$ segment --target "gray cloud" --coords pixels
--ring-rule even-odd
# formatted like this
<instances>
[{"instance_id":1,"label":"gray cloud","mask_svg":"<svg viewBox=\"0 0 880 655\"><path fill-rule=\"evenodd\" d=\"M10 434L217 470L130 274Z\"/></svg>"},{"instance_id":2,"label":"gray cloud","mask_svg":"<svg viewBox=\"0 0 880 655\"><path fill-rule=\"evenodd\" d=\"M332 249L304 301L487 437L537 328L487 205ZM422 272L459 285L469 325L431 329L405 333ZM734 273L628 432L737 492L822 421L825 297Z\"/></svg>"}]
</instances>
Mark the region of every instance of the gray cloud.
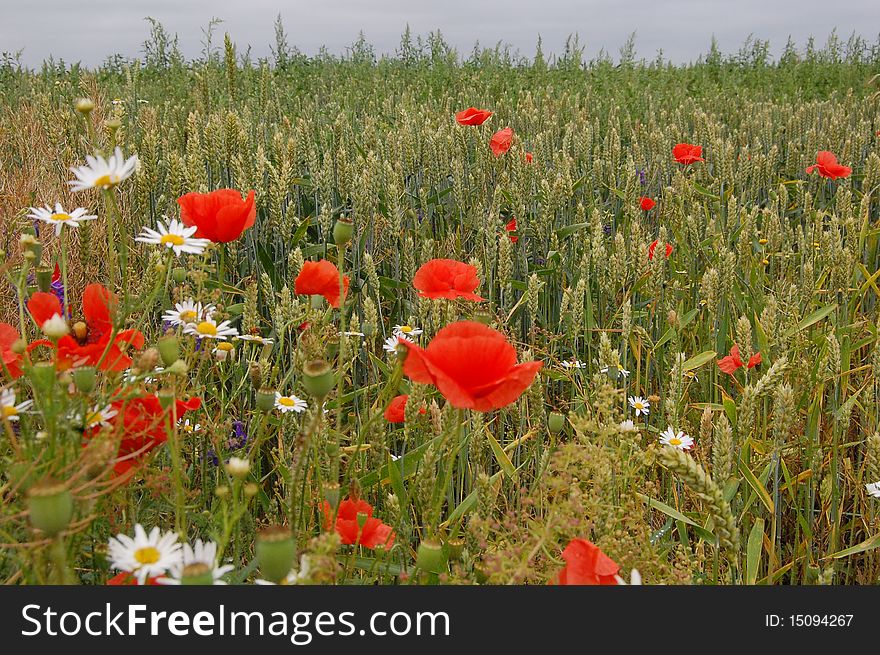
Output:
<instances>
[{"instance_id":1,"label":"gray cloud","mask_svg":"<svg viewBox=\"0 0 880 655\"><path fill-rule=\"evenodd\" d=\"M49 55L94 66L110 54L139 55L150 28L143 18L151 15L177 36L187 58L199 55L203 31L212 15L224 20L216 37L222 46L222 34L227 30L241 49L251 44L254 57L267 56L274 38L273 21L281 12L290 42L311 55L325 44L331 52L340 53L363 31L378 52L393 52L407 23L419 35L439 28L460 53L468 53L476 40L486 47L501 41L531 56L540 33L546 52L560 52L567 35L577 31L589 57L603 49L615 55L631 33L635 32L638 55L652 59L660 48L668 60L686 62L706 52L713 34L724 52L736 51L748 35L770 40L776 54L791 35L801 46L811 33L822 44L835 26L842 39L855 31L874 43L880 17L877 0L849 0L836 6L820 0L602 0L508 0L504 1L448 0L444 2L384 0L96 0L37 0L7 5L0 26L0 51L14 52L23 49L22 60L29 65L37 65Z\"/></svg>"}]
</instances>

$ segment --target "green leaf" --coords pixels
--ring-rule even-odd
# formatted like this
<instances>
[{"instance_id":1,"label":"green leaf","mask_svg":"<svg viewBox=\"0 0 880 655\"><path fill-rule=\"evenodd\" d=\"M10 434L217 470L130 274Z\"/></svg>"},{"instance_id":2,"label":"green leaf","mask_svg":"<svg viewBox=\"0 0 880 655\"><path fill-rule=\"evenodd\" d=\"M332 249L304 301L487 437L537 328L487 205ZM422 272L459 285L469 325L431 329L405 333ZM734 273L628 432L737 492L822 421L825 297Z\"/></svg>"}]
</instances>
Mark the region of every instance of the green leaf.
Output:
<instances>
[{"instance_id":1,"label":"green leaf","mask_svg":"<svg viewBox=\"0 0 880 655\"><path fill-rule=\"evenodd\" d=\"M739 469L746 481L759 498L771 516L774 512L774 503L765 487L748 467L744 462L740 462Z\"/></svg>"},{"instance_id":2,"label":"green leaf","mask_svg":"<svg viewBox=\"0 0 880 655\"><path fill-rule=\"evenodd\" d=\"M858 544L846 549L837 552L829 556L829 558L840 559L851 555L869 551L874 549L880 547L880 534L877 534Z\"/></svg>"},{"instance_id":3,"label":"green leaf","mask_svg":"<svg viewBox=\"0 0 880 655\"><path fill-rule=\"evenodd\" d=\"M492 435L487 426L485 432L486 436L497 462L509 479L512 478L516 475L516 470L512 463L496 439Z\"/></svg>"},{"instance_id":4,"label":"green leaf","mask_svg":"<svg viewBox=\"0 0 880 655\"><path fill-rule=\"evenodd\" d=\"M764 519L759 518L755 522L750 532L747 545L746 562L746 585L755 585L757 579L760 562L760 558L764 532L764 527L765 523Z\"/></svg>"},{"instance_id":5,"label":"green leaf","mask_svg":"<svg viewBox=\"0 0 880 655\"><path fill-rule=\"evenodd\" d=\"M713 349L708 351L705 351L685 361L682 366L682 371L685 372L698 368L715 359L717 354Z\"/></svg>"},{"instance_id":6,"label":"green leaf","mask_svg":"<svg viewBox=\"0 0 880 655\"><path fill-rule=\"evenodd\" d=\"M783 340L787 340L799 332L817 323L835 311L837 307L836 303L828 305L813 312L802 320L794 327L786 331L783 335Z\"/></svg>"}]
</instances>

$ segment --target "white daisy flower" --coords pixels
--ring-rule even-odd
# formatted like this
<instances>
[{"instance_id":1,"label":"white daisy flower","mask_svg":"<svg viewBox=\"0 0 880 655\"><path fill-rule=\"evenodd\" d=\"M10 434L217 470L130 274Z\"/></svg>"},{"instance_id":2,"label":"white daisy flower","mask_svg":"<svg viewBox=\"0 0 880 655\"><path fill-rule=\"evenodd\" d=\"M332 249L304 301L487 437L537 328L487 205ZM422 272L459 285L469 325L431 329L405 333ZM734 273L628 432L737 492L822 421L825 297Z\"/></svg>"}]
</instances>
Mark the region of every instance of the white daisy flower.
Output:
<instances>
[{"instance_id":1,"label":"white daisy flower","mask_svg":"<svg viewBox=\"0 0 880 655\"><path fill-rule=\"evenodd\" d=\"M72 228L78 228L81 221L94 220L98 216L89 214L85 208L80 207L68 213L60 203L56 203L54 210L48 205L41 207L31 207L28 217L37 220L54 225L56 237L60 235L63 227L68 226Z\"/></svg>"},{"instance_id":2,"label":"white daisy flower","mask_svg":"<svg viewBox=\"0 0 880 655\"><path fill-rule=\"evenodd\" d=\"M630 419L622 421L619 425L619 427L622 432L639 432L639 427Z\"/></svg>"},{"instance_id":3,"label":"white daisy flower","mask_svg":"<svg viewBox=\"0 0 880 655\"><path fill-rule=\"evenodd\" d=\"M118 411L109 404L102 407L95 405L86 416L83 422L86 429L98 427L105 427L110 425L110 420L118 414ZM77 417L81 420L81 417Z\"/></svg>"},{"instance_id":4,"label":"white daisy flower","mask_svg":"<svg viewBox=\"0 0 880 655\"><path fill-rule=\"evenodd\" d=\"M410 338L421 335L424 331L420 328L416 327L404 324L405 325L397 325L393 326L393 334L399 337Z\"/></svg>"},{"instance_id":5,"label":"white daisy flower","mask_svg":"<svg viewBox=\"0 0 880 655\"><path fill-rule=\"evenodd\" d=\"M683 450L689 450L694 444L693 438L687 435L682 431L674 431L672 427L668 426L666 430L661 433L660 443L669 446Z\"/></svg>"},{"instance_id":6,"label":"white daisy flower","mask_svg":"<svg viewBox=\"0 0 880 655\"><path fill-rule=\"evenodd\" d=\"M619 377L623 377L624 379L628 378L630 374L630 370L620 367L618 370L618 375Z\"/></svg>"},{"instance_id":7,"label":"white daisy flower","mask_svg":"<svg viewBox=\"0 0 880 655\"><path fill-rule=\"evenodd\" d=\"M230 356L234 355L235 348L232 343L225 341L218 342L217 347L212 350L212 353L218 362L223 362Z\"/></svg>"},{"instance_id":8,"label":"white daisy flower","mask_svg":"<svg viewBox=\"0 0 880 655\"><path fill-rule=\"evenodd\" d=\"M187 543L183 544L182 557L178 563L169 568L169 577L160 577L157 582L167 585L179 585L183 576L183 572L186 567L195 564L203 564L211 569L213 584L220 585L227 584L221 578L235 568L231 565L218 565L217 558L217 544L212 541L203 542L201 539L197 539L194 548Z\"/></svg>"},{"instance_id":9,"label":"white daisy flower","mask_svg":"<svg viewBox=\"0 0 880 655\"><path fill-rule=\"evenodd\" d=\"M256 343L260 345L270 345L274 343L274 339L265 338L259 335L251 335L241 334L236 338L243 341L248 341Z\"/></svg>"},{"instance_id":10,"label":"white daisy flower","mask_svg":"<svg viewBox=\"0 0 880 655\"><path fill-rule=\"evenodd\" d=\"M582 369L586 368L586 364L580 360L574 359L572 360L568 360L561 362L561 366L566 369Z\"/></svg>"},{"instance_id":11,"label":"white daisy flower","mask_svg":"<svg viewBox=\"0 0 880 655\"><path fill-rule=\"evenodd\" d=\"M203 306L201 302L196 302L190 298L181 303L175 303L175 308L170 310L166 310L161 319L173 326L183 325L200 322L205 316L211 314L214 309L213 305Z\"/></svg>"},{"instance_id":12,"label":"white daisy flower","mask_svg":"<svg viewBox=\"0 0 880 655\"><path fill-rule=\"evenodd\" d=\"M81 191L93 188L109 189L117 185L130 176L137 170L139 163L137 154L125 159L120 148L116 147L114 154L107 159L101 156L86 156L87 165L70 168L77 179L68 182L72 191Z\"/></svg>"},{"instance_id":13,"label":"white daisy flower","mask_svg":"<svg viewBox=\"0 0 880 655\"><path fill-rule=\"evenodd\" d=\"M880 498L880 481L878 481L873 483L869 483L865 485L868 495L876 498Z\"/></svg>"},{"instance_id":14,"label":"white daisy flower","mask_svg":"<svg viewBox=\"0 0 880 655\"><path fill-rule=\"evenodd\" d=\"M206 247L211 243L209 239L192 237L198 229L197 225L188 227L176 219L171 219L165 226L161 221L157 222L158 231L147 227L143 228L141 233L134 241L150 244L164 246L171 249L178 256L182 253L186 253L199 255L203 253Z\"/></svg>"},{"instance_id":15,"label":"white daisy flower","mask_svg":"<svg viewBox=\"0 0 880 655\"><path fill-rule=\"evenodd\" d=\"M396 354L397 350L398 344L399 343L404 341L412 343L412 341L404 336L397 335L386 338L383 345L383 349L390 354Z\"/></svg>"},{"instance_id":16,"label":"white daisy flower","mask_svg":"<svg viewBox=\"0 0 880 655\"><path fill-rule=\"evenodd\" d=\"M178 419L178 431L188 434L192 434L201 431L202 427L200 424L192 422L190 419Z\"/></svg>"},{"instance_id":17,"label":"white daisy flower","mask_svg":"<svg viewBox=\"0 0 880 655\"><path fill-rule=\"evenodd\" d=\"M20 414L25 412L30 409L33 404L33 400L28 400L16 405L16 395L14 389L8 388L0 391L0 416L9 421L18 421Z\"/></svg>"},{"instance_id":18,"label":"white daisy flower","mask_svg":"<svg viewBox=\"0 0 880 655\"><path fill-rule=\"evenodd\" d=\"M158 526L154 527L148 535L140 524L135 524L135 538L122 534L109 539L109 554L111 566L117 570L130 573L137 578L139 584L143 585L149 577L162 576L173 567L179 565L182 559L181 544L177 542L178 536L174 531L162 534Z\"/></svg>"},{"instance_id":19,"label":"white daisy flower","mask_svg":"<svg viewBox=\"0 0 880 655\"><path fill-rule=\"evenodd\" d=\"M229 337L234 337L238 336L238 332L236 328L232 327L230 320L222 321L219 325L209 312L197 323L189 323L184 326L184 334L192 335L200 338L204 338L220 340L225 340Z\"/></svg>"},{"instance_id":20,"label":"white daisy flower","mask_svg":"<svg viewBox=\"0 0 880 655\"><path fill-rule=\"evenodd\" d=\"M275 396L275 407L283 413L291 412L291 411L299 413L304 411L308 408L306 401L294 395L288 395L286 396L276 391Z\"/></svg>"},{"instance_id":21,"label":"white daisy flower","mask_svg":"<svg viewBox=\"0 0 880 655\"><path fill-rule=\"evenodd\" d=\"M254 584L261 585L273 585L278 584L286 586L298 584L308 579L310 571L310 564L308 556L303 554L300 559L299 571L293 570L280 582L276 583L262 579L256 579Z\"/></svg>"},{"instance_id":22,"label":"white daisy flower","mask_svg":"<svg viewBox=\"0 0 880 655\"><path fill-rule=\"evenodd\" d=\"M650 412L650 402L646 399L640 396L630 396L628 400L630 407L634 409L636 417L643 415L648 415Z\"/></svg>"},{"instance_id":23,"label":"white daisy flower","mask_svg":"<svg viewBox=\"0 0 880 655\"><path fill-rule=\"evenodd\" d=\"M630 581L628 584L620 575L614 575L618 585L642 585L642 578L640 572L636 569L632 569L630 575Z\"/></svg>"}]
</instances>

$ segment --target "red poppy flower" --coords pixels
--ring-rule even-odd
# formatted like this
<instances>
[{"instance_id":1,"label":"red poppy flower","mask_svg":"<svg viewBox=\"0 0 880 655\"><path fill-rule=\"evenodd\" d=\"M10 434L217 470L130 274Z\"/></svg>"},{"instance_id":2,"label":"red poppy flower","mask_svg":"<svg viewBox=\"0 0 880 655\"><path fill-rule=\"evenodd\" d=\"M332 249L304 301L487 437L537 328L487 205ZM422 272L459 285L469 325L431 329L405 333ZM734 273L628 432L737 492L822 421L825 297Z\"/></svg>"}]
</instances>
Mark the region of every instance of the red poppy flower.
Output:
<instances>
[{"instance_id":1,"label":"red poppy flower","mask_svg":"<svg viewBox=\"0 0 880 655\"><path fill-rule=\"evenodd\" d=\"M405 394L397 396L393 399L384 413L384 418L391 423L401 423L405 422L405 409L409 396ZM419 410L419 414L426 414L426 409L422 406Z\"/></svg>"},{"instance_id":2,"label":"red poppy flower","mask_svg":"<svg viewBox=\"0 0 880 655\"><path fill-rule=\"evenodd\" d=\"M239 191L231 189L220 189L205 194L192 192L180 197L177 201L181 208L181 219L185 225L198 227L195 237L209 239L214 242L224 243L234 241L241 237L243 231L254 225L256 214L255 193L252 189L244 200Z\"/></svg>"},{"instance_id":3,"label":"red poppy flower","mask_svg":"<svg viewBox=\"0 0 880 655\"><path fill-rule=\"evenodd\" d=\"M188 411L193 411L201 407L201 399L192 397L189 401L175 400L174 415L171 407L164 409L155 393L139 397L111 402L111 406L118 412L109 422L122 435L114 468L115 473L123 474L139 463L146 454L165 442L173 421L180 418Z\"/></svg>"},{"instance_id":4,"label":"red poppy flower","mask_svg":"<svg viewBox=\"0 0 880 655\"><path fill-rule=\"evenodd\" d=\"M498 157L507 152L513 144L513 130L509 126L493 134L490 141L490 147L494 155Z\"/></svg>"},{"instance_id":5,"label":"red poppy flower","mask_svg":"<svg viewBox=\"0 0 880 655\"><path fill-rule=\"evenodd\" d=\"M6 370L13 379L20 377L23 373L20 365L21 359L21 355L12 351L12 346L20 337L18 331L10 325L5 323L0 323L0 357Z\"/></svg>"},{"instance_id":6,"label":"red poppy flower","mask_svg":"<svg viewBox=\"0 0 880 655\"><path fill-rule=\"evenodd\" d=\"M673 156L676 162L685 165L689 165L696 162L701 162L705 161L702 157L702 147L700 146L686 143L680 143L675 145L672 151Z\"/></svg>"},{"instance_id":7,"label":"red poppy flower","mask_svg":"<svg viewBox=\"0 0 880 655\"><path fill-rule=\"evenodd\" d=\"M658 240L654 240L649 246L648 251L648 258L653 261L655 250L658 244ZM665 246L665 254L667 259L670 256L673 250L673 246L668 243Z\"/></svg>"},{"instance_id":8,"label":"red poppy flower","mask_svg":"<svg viewBox=\"0 0 880 655\"><path fill-rule=\"evenodd\" d=\"M480 284L475 266L454 260L448 259L433 259L422 265L415 274L413 280L413 286L418 290L421 297L436 299L442 298L449 299L461 298L478 302L483 301L483 297L477 296L474 292Z\"/></svg>"},{"instance_id":9,"label":"red poppy flower","mask_svg":"<svg viewBox=\"0 0 880 655\"><path fill-rule=\"evenodd\" d=\"M456 121L462 125L470 125L477 126L481 125L493 115L493 112L486 110L470 107L462 111L456 113Z\"/></svg>"},{"instance_id":10,"label":"red poppy flower","mask_svg":"<svg viewBox=\"0 0 880 655\"><path fill-rule=\"evenodd\" d=\"M139 584L137 578L128 572L122 572L107 580L106 585L111 586L138 586ZM158 577L148 577L146 580L146 585L151 586L159 586Z\"/></svg>"},{"instance_id":11,"label":"red poppy flower","mask_svg":"<svg viewBox=\"0 0 880 655\"><path fill-rule=\"evenodd\" d=\"M506 231L512 233L517 231L517 221L514 216L505 226ZM511 234L509 237L511 242L514 243L518 242L518 237Z\"/></svg>"},{"instance_id":12,"label":"red poppy flower","mask_svg":"<svg viewBox=\"0 0 880 655\"><path fill-rule=\"evenodd\" d=\"M533 153L529 152L525 152L525 159L526 163L532 163L533 161Z\"/></svg>"},{"instance_id":13,"label":"red poppy flower","mask_svg":"<svg viewBox=\"0 0 880 655\"><path fill-rule=\"evenodd\" d=\"M619 571L619 566L599 548L586 539L572 539L561 554L566 563L565 567L557 575L556 584L563 585L618 585L616 577Z\"/></svg>"},{"instance_id":14,"label":"red poppy flower","mask_svg":"<svg viewBox=\"0 0 880 655\"><path fill-rule=\"evenodd\" d=\"M730 354L717 361L720 370L728 374L733 375L735 371L743 366L739 350L738 345L734 343L730 350ZM746 365L749 370L758 365L762 362L762 357L760 351L751 356Z\"/></svg>"},{"instance_id":15,"label":"red poppy flower","mask_svg":"<svg viewBox=\"0 0 880 655\"><path fill-rule=\"evenodd\" d=\"M392 528L373 516L373 509L371 505L362 499L352 500L348 498L342 500L337 511L335 529L344 545L360 544L365 547L374 549L380 546L390 549L394 542L396 535ZM325 529L330 529L333 521L333 511L329 503L324 500L323 507ZM361 528L358 518L359 513L367 516Z\"/></svg>"},{"instance_id":16,"label":"red poppy flower","mask_svg":"<svg viewBox=\"0 0 880 655\"><path fill-rule=\"evenodd\" d=\"M648 197L640 197L640 208L644 211L649 211L655 207L656 203L652 198Z\"/></svg>"},{"instance_id":17,"label":"red poppy flower","mask_svg":"<svg viewBox=\"0 0 880 655\"><path fill-rule=\"evenodd\" d=\"M425 350L412 342L400 341L409 350L402 371L415 382L434 385L452 406L484 412L504 407L516 401L529 386L543 364L539 360L518 364L516 350L501 333L483 324L469 321L459 321L442 328Z\"/></svg>"},{"instance_id":18,"label":"red poppy flower","mask_svg":"<svg viewBox=\"0 0 880 655\"><path fill-rule=\"evenodd\" d=\"M99 284L90 284L84 289L82 302L85 324L76 323L72 332L58 340L57 345L47 340L38 340L28 345L29 352L38 346L47 346L56 349L56 364L61 371L75 366L86 365L99 366L100 370L121 371L131 366L132 360L124 351L125 347L141 348L144 344L144 336L139 330L120 330L114 337L111 316L117 302L115 295ZM39 327L56 315L62 315L61 303L53 293L35 292L28 301L28 309Z\"/></svg>"},{"instance_id":19,"label":"red poppy flower","mask_svg":"<svg viewBox=\"0 0 880 655\"><path fill-rule=\"evenodd\" d=\"M840 178L846 178L851 174L852 170L850 167L844 166L838 163L836 155L829 151L819 151L816 158L816 164L810 166L806 168L806 173L811 174L815 169L823 177L833 180Z\"/></svg>"},{"instance_id":20,"label":"red poppy flower","mask_svg":"<svg viewBox=\"0 0 880 655\"><path fill-rule=\"evenodd\" d=\"M320 260L316 262L306 261L295 281L295 293L302 295L322 295L333 308L340 308L340 272L332 262L325 260ZM348 276L344 276L343 281L344 291L347 295L350 281Z\"/></svg>"}]
</instances>

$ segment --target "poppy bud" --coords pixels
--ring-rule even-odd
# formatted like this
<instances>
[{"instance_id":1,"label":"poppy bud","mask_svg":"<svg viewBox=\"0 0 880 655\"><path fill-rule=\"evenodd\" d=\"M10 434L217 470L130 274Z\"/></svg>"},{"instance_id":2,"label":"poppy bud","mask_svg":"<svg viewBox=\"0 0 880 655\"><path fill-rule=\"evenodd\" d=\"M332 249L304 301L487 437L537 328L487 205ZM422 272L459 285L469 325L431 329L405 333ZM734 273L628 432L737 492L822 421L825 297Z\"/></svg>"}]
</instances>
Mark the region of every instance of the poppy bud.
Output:
<instances>
[{"instance_id":1,"label":"poppy bud","mask_svg":"<svg viewBox=\"0 0 880 655\"><path fill-rule=\"evenodd\" d=\"M201 562L195 562L184 567L181 573L180 585L214 585L213 571L208 564Z\"/></svg>"},{"instance_id":2,"label":"poppy bud","mask_svg":"<svg viewBox=\"0 0 880 655\"><path fill-rule=\"evenodd\" d=\"M551 434L558 434L565 428L565 417L561 413L555 412L550 412L548 416L548 428Z\"/></svg>"},{"instance_id":3,"label":"poppy bud","mask_svg":"<svg viewBox=\"0 0 880 655\"><path fill-rule=\"evenodd\" d=\"M105 429L96 436L88 440L85 450L85 454L84 461L87 474L90 478L97 477L106 471L111 462L115 459L118 452L118 444L115 437L110 429Z\"/></svg>"},{"instance_id":4,"label":"poppy bud","mask_svg":"<svg viewBox=\"0 0 880 655\"><path fill-rule=\"evenodd\" d=\"M48 478L30 488L28 492L28 507L31 524L36 528L50 536L55 536L68 527L73 511L73 500L69 490L61 483Z\"/></svg>"},{"instance_id":5,"label":"poppy bud","mask_svg":"<svg viewBox=\"0 0 880 655\"><path fill-rule=\"evenodd\" d=\"M88 394L92 392L96 385L96 369L91 366L82 366L74 369L72 373L73 381L78 391Z\"/></svg>"},{"instance_id":6,"label":"poppy bud","mask_svg":"<svg viewBox=\"0 0 880 655\"><path fill-rule=\"evenodd\" d=\"M27 233L23 233L20 238L20 243L25 257L30 261L35 262L39 262L42 254L42 245L35 235Z\"/></svg>"},{"instance_id":7,"label":"poppy bud","mask_svg":"<svg viewBox=\"0 0 880 655\"><path fill-rule=\"evenodd\" d=\"M121 119L115 118L111 118L104 121L104 124L111 133L119 129L122 125Z\"/></svg>"},{"instance_id":8,"label":"poppy bud","mask_svg":"<svg viewBox=\"0 0 880 655\"><path fill-rule=\"evenodd\" d=\"M76 111L84 115L88 115L95 107L94 101L89 98L78 98L75 103L75 107Z\"/></svg>"},{"instance_id":9,"label":"poppy bud","mask_svg":"<svg viewBox=\"0 0 880 655\"><path fill-rule=\"evenodd\" d=\"M347 218L341 217L335 222L333 229L333 237L334 243L338 246L345 246L351 241L353 234L353 224L351 220Z\"/></svg>"},{"instance_id":10,"label":"poppy bud","mask_svg":"<svg viewBox=\"0 0 880 655\"><path fill-rule=\"evenodd\" d=\"M224 498L228 496L230 491L229 487L226 485L220 485L215 488L215 495L219 498Z\"/></svg>"},{"instance_id":11,"label":"poppy bud","mask_svg":"<svg viewBox=\"0 0 880 655\"><path fill-rule=\"evenodd\" d=\"M54 363L50 362L38 362L30 368L28 375L32 382L33 386L39 394L48 394L51 390L55 382L55 375L56 371Z\"/></svg>"},{"instance_id":12,"label":"poppy bud","mask_svg":"<svg viewBox=\"0 0 880 655\"><path fill-rule=\"evenodd\" d=\"M171 272L171 274L173 281L179 284L184 282L187 274L187 270L183 267L174 267Z\"/></svg>"},{"instance_id":13,"label":"poppy bud","mask_svg":"<svg viewBox=\"0 0 880 655\"><path fill-rule=\"evenodd\" d=\"M162 361L164 366L170 366L179 359L179 343L177 337L174 335L166 335L159 339L157 346Z\"/></svg>"},{"instance_id":14,"label":"poppy bud","mask_svg":"<svg viewBox=\"0 0 880 655\"><path fill-rule=\"evenodd\" d=\"M257 408L264 412L273 411L275 404L275 389L263 388L257 391L256 396L256 402Z\"/></svg>"},{"instance_id":15,"label":"poppy bud","mask_svg":"<svg viewBox=\"0 0 880 655\"><path fill-rule=\"evenodd\" d=\"M73 333L77 340L82 341L86 338L88 330L87 326L83 321L79 321L73 324Z\"/></svg>"},{"instance_id":16,"label":"poppy bud","mask_svg":"<svg viewBox=\"0 0 880 655\"><path fill-rule=\"evenodd\" d=\"M309 394L318 399L325 398L333 388L335 381L333 372L327 362L322 360L313 360L306 363L303 368L303 385Z\"/></svg>"},{"instance_id":17,"label":"poppy bud","mask_svg":"<svg viewBox=\"0 0 880 655\"><path fill-rule=\"evenodd\" d=\"M23 339L19 338L14 341L10 349L13 353L18 354L25 354L27 347L27 342Z\"/></svg>"},{"instance_id":18,"label":"poppy bud","mask_svg":"<svg viewBox=\"0 0 880 655\"><path fill-rule=\"evenodd\" d=\"M259 488L257 484L253 483L249 483L244 486L244 493L246 497L251 498L259 493Z\"/></svg>"},{"instance_id":19,"label":"poppy bud","mask_svg":"<svg viewBox=\"0 0 880 655\"><path fill-rule=\"evenodd\" d=\"M188 366L184 360L179 359L170 366L166 368L166 371L174 375L181 376L185 375L188 370Z\"/></svg>"},{"instance_id":20,"label":"poppy bud","mask_svg":"<svg viewBox=\"0 0 880 655\"><path fill-rule=\"evenodd\" d=\"M262 369L260 365L256 362L252 362L249 367L249 371L248 371L251 383L254 388L259 389L262 384Z\"/></svg>"},{"instance_id":21,"label":"poppy bud","mask_svg":"<svg viewBox=\"0 0 880 655\"><path fill-rule=\"evenodd\" d=\"M154 370L158 364L160 357L159 351L155 348L148 348L139 357L135 365L140 372L146 372Z\"/></svg>"},{"instance_id":22,"label":"poppy bud","mask_svg":"<svg viewBox=\"0 0 880 655\"><path fill-rule=\"evenodd\" d=\"M296 553L296 546L289 529L279 526L273 526L263 530L257 535L255 551L260 570L264 578L273 582L279 582L287 576L293 565Z\"/></svg>"},{"instance_id":23,"label":"poppy bud","mask_svg":"<svg viewBox=\"0 0 880 655\"><path fill-rule=\"evenodd\" d=\"M434 573L439 573L446 570L447 559L441 544L432 540L426 540L421 542L417 550L416 561L416 566L425 572Z\"/></svg>"},{"instance_id":24,"label":"poppy bud","mask_svg":"<svg viewBox=\"0 0 880 655\"><path fill-rule=\"evenodd\" d=\"M53 272L51 268L41 266L36 269L36 278L38 289L43 292L49 292L51 288L52 276Z\"/></svg>"}]
</instances>

